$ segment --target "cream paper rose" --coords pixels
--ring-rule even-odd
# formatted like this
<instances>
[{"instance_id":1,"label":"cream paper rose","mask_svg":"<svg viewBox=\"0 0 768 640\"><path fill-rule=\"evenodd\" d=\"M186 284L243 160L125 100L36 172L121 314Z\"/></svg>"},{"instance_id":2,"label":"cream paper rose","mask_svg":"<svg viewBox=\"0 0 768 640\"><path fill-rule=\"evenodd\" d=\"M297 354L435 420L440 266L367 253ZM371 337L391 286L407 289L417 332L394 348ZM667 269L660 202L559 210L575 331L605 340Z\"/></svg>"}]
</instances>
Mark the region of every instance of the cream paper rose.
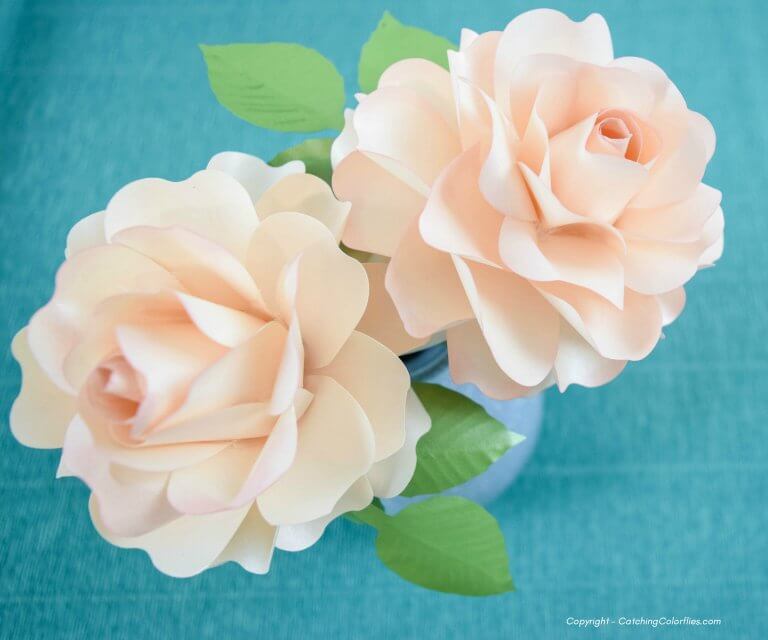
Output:
<instances>
[{"instance_id":1,"label":"cream paper rose","mask_svg":"<svg viewBox=\"0 0 768 640\"><path fill-rule=\"evenodd\" d=\"M100 533L115 545L145 549L161 572L185 577L226 561L235 561L254 574L267 572L274 547L298 551L316 542L331 519L344 512L364 508L374 496L388 497L400 493L414 472L416 439L429 427L429 418L410 389L409 375L397 356L378 342L355 329L367 303L368 285L363 266L341 252L337 244L348 210L321 180L303 173L303 164L295 162L273 169L252 156L225 152L213 158L208 167L180 184L152 178L128 184L113 197L106 210L78 222L69 235L66 261L57 273L55 295L17 336L12 349L23 370L23 386L10 414L12 431L22 443L35 447L63 447L60 475L80 477L91 489L91 516Z\"/></svg>"},{"instance_id":2,"label":"cream paper rose","mask_svg":"<svg viewBox=\"0 0 768 640\"><path fill-rule=\"evenodd\" d=\"M380 314L366 318L369 330L402 351L445 329L454 381L475 383L491 397L508 398L532 392L551 384L597 386L614 378L627 363L650 354L667 324L680 314L686 298L682 287L701 267L713 263L722 252L723 222L719 191L700 183L715 146L714 130L704 117L688 109L679 91L657 66L638 58L614 58L609 30L602 16L592 14L580 24L553 10L538 10L520 15L501 32L463 32L459 52L449 52L450 72L421 58L404 60L387 68L372 94L359 96L359 105L346 113L346 126L332 148L335 194L353 204L343 240L349 247L391 258L387 264L368 265L373 291L386 289L392 301L375 301ZM393 333L395 309L409 335Z\"/></svg>"}]
</instances>

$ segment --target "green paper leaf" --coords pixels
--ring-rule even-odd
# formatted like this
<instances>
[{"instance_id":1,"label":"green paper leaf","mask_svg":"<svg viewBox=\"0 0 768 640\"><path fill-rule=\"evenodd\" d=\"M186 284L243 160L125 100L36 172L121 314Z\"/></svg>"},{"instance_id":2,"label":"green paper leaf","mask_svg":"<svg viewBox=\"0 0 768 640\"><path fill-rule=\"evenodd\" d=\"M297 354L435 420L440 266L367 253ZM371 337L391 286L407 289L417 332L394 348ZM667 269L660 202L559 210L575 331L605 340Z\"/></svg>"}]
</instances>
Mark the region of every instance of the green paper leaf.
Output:
<instances>
[{"instance_id":1,"label":"green paper leaf","mask_svg":"<svg viewBox=\"0 0 768 640\"><path fill-rule=\"evenodd\" d=\"M436 384L416 382L413 387L431 417L432 425L430 431L419 440L417 447L417 465L414 475L402 495L411 496L436 493L465 482L483 472L497 459L513 446L522 441L524 437L509 431L504 424L493 418L478 404L461 394Z\"/></svg>"},{"instance_id":2,"label":"green paper leaf","mask_svg":"<svg viewBox=\"0 0 768 640\"><path fill-rule=\"evenodd\" d=\"M419 28L404 25L388 12L385 12L378 26L362 49L358 69L358 78L360 89L367 94L376 88L379 78L387 67L400 60L410 58L421 58L429 60L445 68L448 68L447 51L457 49L455 45L446 39Z\"/></svg>"},{"instance_id":3,"label":"green paper leaf","mask_svg":"<svg viewBox=\"0 0 768 640\"><path fill-rule=\"evenodd\" d=\"M471 501L457 496L439 496L410 505L395 515L389 517L380 509L372 505L355 515L359 520L377 529L376 550L381 561L390 569L406 580L432 590L474 596L492 595L514 590L513 580L509 572L509 561L502 533L496 521L485 509Z\"/></svg>"},{"instance_id":4,"label":"green paper leaf","mask_svg":"<svg viewBox=\"0 0 768 640\"><path fill-rule=\"evenodd\" d=\"M281 131L311 132L332 128L339 129L343 127L343 111L345 100L343 79L332 63L315 50L297 44L283 43L235 44L215 46L200 45L207 66L210 85L219 102L236 115L255 125Z\"/></svg>"},{"instance_id":5,"label":"green paper leaf","mask_svg":"<svg viewBox=\"0 0 768 640\"><path fill-rule=\"evenodd\" d=\"M320 178L330 185L332 172L330 156L330 149L334 138L313 138L304 141L297 145L284 150L269 161L270 166L279 166L293 160L299 160L304 162L307 172Z\"/></svg>"}]
</instances>

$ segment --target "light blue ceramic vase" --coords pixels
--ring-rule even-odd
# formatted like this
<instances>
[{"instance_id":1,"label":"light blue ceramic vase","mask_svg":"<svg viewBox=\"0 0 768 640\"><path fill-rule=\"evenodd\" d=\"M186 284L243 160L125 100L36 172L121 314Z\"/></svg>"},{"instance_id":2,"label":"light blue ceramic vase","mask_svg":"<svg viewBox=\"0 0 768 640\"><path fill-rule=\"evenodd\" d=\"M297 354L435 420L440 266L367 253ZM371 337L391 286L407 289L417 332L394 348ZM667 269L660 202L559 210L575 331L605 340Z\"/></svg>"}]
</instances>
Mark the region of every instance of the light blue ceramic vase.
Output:
<instances>
[{"instance_id":1,"label":"light blue ceramic vase","mask_svg":"<svg viewBox=\"0 0 768 640\"><path fill-rule=\"evenodd\" d=\"M536 444L543 419L543 394L521 399L502 401L489 398L471 384L456 385L450 378L446 345L442 343L404 357L404 361L414 380L436 383L463 394L483 406L490 415L504 423L508 429L525 436L525 440L512 448L494 463L482 474L463 484L445 491L444 495L460 495L485 505L496 499L514 482L529 458ZM383 501L386 511L390 513L396 512L413 502L424 499L429 496L421 496L414 498L397 497Z\"/></svg>"}]
</instances>

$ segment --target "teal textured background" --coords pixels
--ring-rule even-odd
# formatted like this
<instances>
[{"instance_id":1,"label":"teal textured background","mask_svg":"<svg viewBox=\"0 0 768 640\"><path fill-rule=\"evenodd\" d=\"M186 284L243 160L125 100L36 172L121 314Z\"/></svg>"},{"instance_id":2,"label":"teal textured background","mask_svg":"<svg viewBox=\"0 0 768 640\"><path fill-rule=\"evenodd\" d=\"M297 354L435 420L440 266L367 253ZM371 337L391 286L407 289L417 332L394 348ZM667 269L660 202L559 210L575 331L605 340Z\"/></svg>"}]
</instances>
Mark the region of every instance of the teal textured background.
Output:
<instances>
[{"instance_id":1,"label":"teal textured background","mask_svg":"<svg viewBox=\"0 0 768 640\"><path fill-rule=\"evenodd\" d=\"M599 1L548 2L579 20L592 10L603 13L612 28L616 53L652 58L666 70L695 109L709 116L718 133L718 147L706 180L723 191L727 234L725 255L718 267L701 273L689 288L689 306L650 358L628 368L618 381L598 390L572 389L562 396L550 391L542 437L531 464L506 497L491 506L507 537L518 592L484 600L434 594L406 584L378 565L369 531L340 520L311 551L294 555L279 552L268 577L254 577L230 565L182 582L156 573L143 552L115 550L99 538L88 521L85 488L73 479L54 481L58 453L27 450L15 442L4 424L0 431L0 638L484 638L768 638L768 341L767 103L768 15L765 2ZM436 0L425 2L214 1L209 2L4 1L0 3L0 392L3 423L18 388L19 372L7 349L14 332L48 299L68 228L80 217L102 207L121 185L145 175L181 179L203 166L214 152L233 148L269 157L298 138L258 130L220 108L210 92L197 42L300 41L330 56L346 78L348 97L354 93L358 51L386 7L405 23L419 25L456 40L461 25L481 30L503 27L516 13L537 5L519 1ZM721 627L575 629L564 623L567 617L721 617Z\"/></svg>"}]
</instances>

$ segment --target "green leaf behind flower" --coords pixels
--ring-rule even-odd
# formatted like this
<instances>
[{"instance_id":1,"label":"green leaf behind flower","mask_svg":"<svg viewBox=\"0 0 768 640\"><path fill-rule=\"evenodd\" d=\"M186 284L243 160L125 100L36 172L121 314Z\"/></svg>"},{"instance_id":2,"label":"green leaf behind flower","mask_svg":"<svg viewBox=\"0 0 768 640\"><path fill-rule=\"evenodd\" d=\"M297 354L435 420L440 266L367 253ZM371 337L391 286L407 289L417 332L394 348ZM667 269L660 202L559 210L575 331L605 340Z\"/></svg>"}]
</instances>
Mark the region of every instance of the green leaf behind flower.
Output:
<instances>
[{"instance_id":1,"label":"green leaf behind flower","mask_svg":"<svg viewBox=\"0 0 768 640\"><path fill-rule=\"evenodd\" d=\"M268 162L272 166L279 166L293 160L299 160L304 163L307 172L320 178L329 184L331 183L332 170L330 156L330 149L334 138L310 138L279 153Z\"/></svg>"},{"instance_id":2,"label":"green leaf behind flower","mask_svg":"<svg viewBox=\"0 0 768 640\"><path fill-rule=\"evenodd\" d=\"M455 45L446 39L419 28L404 25L388 12L385 12L376 29L362 48L358 70L358 78L360 89L367 93L375 89L381 75L387 67L400 60L410 58L421 58L429 60L445 68L448 66L447 51L456 49Z\"/></svg>"},{"instance_id":3,"label":"green leaf behind flower","mask_svg":"<svg viewBox=\"0 0 768 640\"><path fill-rule=\"evenodd\" d=\"M219 102L236 115L255 125L281 131L306 132L342 128L345 97L343 79L332 63L315 50L297 44L281 43L233 44L216 46L200 45L207 66L210 85Z\"/></svg>"},{"instance_id":4,"label":"green leaf behind flower","mask_svg":"<svg viewBox=\"0 0 768 640\"><path fill-rule=\"evenodd\" d=\"M391 517L374 504L354 514L356 521L363 522L377 529L376 551L383 564L403 578L413 583L436 591L475 596L492 595L514 590L513 580L509 572L509 561L502 533L495 519L482 507L467 499L455 496L438 496L411 505Z\"/></svg>"},{"instance_id":5,"label":"green leaf behind flower","mask_svg":"<svg viewBox=\"0 0 768 640\"><path fill-rule=\"evenodd\" d=\"M490 416L483 407L461 394L436 384L416 382L413 387L431 417L432 423L430 431L419 440L417 447L417 465L414 475L402 495L411 496L436 493L465 482L483 472L496 460L513 446L525 438L508 430L505 425Z\"/></svg>"}]
</instances>

